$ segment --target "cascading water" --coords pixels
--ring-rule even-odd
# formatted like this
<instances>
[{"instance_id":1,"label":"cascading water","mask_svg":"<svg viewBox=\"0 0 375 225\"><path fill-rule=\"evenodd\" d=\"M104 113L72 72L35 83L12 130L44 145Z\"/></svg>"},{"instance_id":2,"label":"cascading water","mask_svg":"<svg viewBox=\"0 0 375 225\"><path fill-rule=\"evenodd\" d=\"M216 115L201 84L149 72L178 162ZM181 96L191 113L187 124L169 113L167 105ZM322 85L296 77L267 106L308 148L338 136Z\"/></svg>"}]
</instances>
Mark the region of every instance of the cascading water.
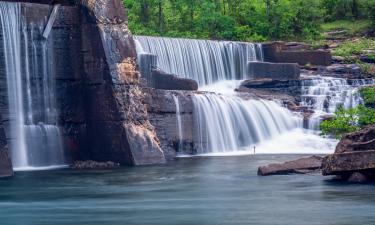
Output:
<instances>
[{"instance_id":1,"label":"cascading water","mask_svg":"<svg viewBox=\"0 0 375 225\"><path fill-rule=\"evenodd\" d=\"M138 55L147 54L153 54L157 56L157 66L162 70L186 78L194 79L199 83L201 92L193 95L196 138L198 155L239 154L252 152L254 146L258 152L267 153L285 153L296 152L303 153L307 152L326 153L332 151L335 142L331 140L326 140L310 132L305 132L302 128L302 118L292 113L275 102L259 100L244 100L238 96L234 90L238 87L240 80L248 79L246 72L246 66L249 61L263 61L261 45L251 43L181 39L137 36L136 41ZM177 107L177 124L180 136L182 131L180 113ZM282 148L280 143L274 143L274 140L281 140L284 144ZM174 98L175 104L179 107L178 99ZM183 137L179 136L180 142Z\"/></svg>"},{"instance_id":2,"label":"cascading water","mask_svg":"<svg viewBox=\"0 0 375 225\"><path fill-rule=\"evenodd\" d=\"M298 127L301 120L286 109L279 106L276 102L259 100L250 100L246 101L236 96L227 96L212 94L197 94L193 97L195 109L196 125L199 131L200 145L198 150L198 154L232 152L243 150L248 150L254 145L274 137L294 128Z\"/></svg>"},{"instance_id":3,"label":"cascading water","mask_svg":"<svg viewBox=\"0 0 375 225\"><path fill-rule=\"evenodd\" d=\"M176 108L177 125L178 135L178 149L181 150L182 148L183 134L182 125L181 112L180 108L181 108L180 102L177 96L174 95L173 98Z\"/></svg>"},{"instance_id":4,"label":"cascading water","mask_svg":"<svg viewBox=\"0 0 375 225\"><path fill-rule=\"evenodd\" d=\"M55 92L53 70L53 66L51 62L52 55L49 46L50 42L41 38L44 26L44 24L33 24L27 25L21 15L20 3L16 3L0 2L0 17L5 63L5 71L7 79L7 87L9 104L10 126L10 144L13 164L16 170L22 170L63 165L65 161L64 156L60 133L57 123L57 113L55 99Z\"/></svg>"},{"instance_id":5,"label":"cascading water","mask_svg":"<svg viewBox=\"0 0 375 225\"><path fill-rule=\"evenodd\" d=\"M246 69L248 61L263 61L263 56L261 46L262 45L242 42L215 41L187 39L151 37L143 36L136 36L137 50L139 54L145 52L157 55L157 64L160 69L166 72L182 77L196 80L200 86L208 85L223 80L242 80L247 78Z\"/></svg>"},{"instance_id":6,"label":"cascading water","mask_svg":"<svg viewBox=\"0 0 375 225\"><path fill-rule=\"evenodd\" d=\"M349 85L346 79L341 78L325 77L315 77L312 79L307 79L302 81L302 105L312 110L314 110L314 114L310 117L306 128L316 130L318 130L323 116L333 114L340 105L346 109L355 107L362 103L362 100L360 96L358 87L371 84L375 81L369 79L367 80L352 80L353 85Z\"/></svg>"}]
</instances>

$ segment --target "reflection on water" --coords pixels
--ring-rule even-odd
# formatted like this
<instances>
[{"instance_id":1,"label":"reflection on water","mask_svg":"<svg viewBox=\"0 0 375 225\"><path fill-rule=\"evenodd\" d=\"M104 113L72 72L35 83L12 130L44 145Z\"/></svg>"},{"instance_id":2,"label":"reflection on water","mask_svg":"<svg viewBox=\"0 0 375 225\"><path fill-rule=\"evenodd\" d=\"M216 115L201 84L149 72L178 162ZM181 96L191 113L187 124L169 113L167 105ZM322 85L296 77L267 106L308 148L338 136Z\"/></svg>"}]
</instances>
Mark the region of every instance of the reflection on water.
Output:
<instances>
[{"instance_id":1,"label":"reflection on water","mask_svg":"<svg viewBox=\"0 0 375 225\"><path fill-rule=\"evenodd\" d=\"M70 170L56 171L40 171L24 173L18 173L14 179L0 181L0 222L5 225L46 225L109 224L113 225L122 224L198 225L229 224L266 224L270 225L281 224L295 225L308 224L352 224L371 225L375 224L375 190L373 185L348 185L331 181L319 175L308 175L256 177L257 166L298 157L281 155L249 156L206 158L183 158L167 165L135 168L126 168L116 171L93 171L84 173Z\"/></svg>"}]
</instances>

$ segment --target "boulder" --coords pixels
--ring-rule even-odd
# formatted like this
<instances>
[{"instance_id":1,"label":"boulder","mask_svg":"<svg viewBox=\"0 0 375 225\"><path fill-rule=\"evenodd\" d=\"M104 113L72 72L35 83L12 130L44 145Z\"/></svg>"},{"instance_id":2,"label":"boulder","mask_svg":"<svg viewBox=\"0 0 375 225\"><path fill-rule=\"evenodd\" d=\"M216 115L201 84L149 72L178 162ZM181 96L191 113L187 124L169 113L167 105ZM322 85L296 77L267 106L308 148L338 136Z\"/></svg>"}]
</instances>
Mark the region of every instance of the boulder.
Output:
<instances>
[{"instance_id":1,"label":"boulder","mask_svg":"<svg viewBox=\"0 0 375 225\"><path fill-rule=\"evenodd\" d=\"M358 173L362 174L366 179L370 181L375 180L375 125L371 125L361 130L344 136L337 146L336 149L335 154L330 155L325 157L322 164L322 169L323 175L336 175L340 178L344 180L353 181L364 180Z\"/></svg>"},{"instance_id":2,"label":"boulder","mask_svg":"<svg viewBox=\"0 0 375 225\"><path fill-rule=\"evenodd\" d=\"M157 89L168 90L187 90L194 91L198 90L198 84L195 80L183 78L180 78L175 75L169 74L161 70L157 69L152 71L152 87Z\"/></svg>"},{"instance_id":3,"label":"boulder","mask_svg":"<svg viewBox=\"0 0 375 225\"><path fill-rule=\"evenodd\" d=\"M298 159L296 160L283 163L279 164L272 164L265 166L259 167L258 170L258 175L262 176L277 175L298 174L303 174L311 172L321 169L322 157L316 156L310 156L312 157Z\"/></svg>"},{"instance_id":4,"label":"boulder","mask_svg":"<svg viewBox=\"0 0 375 225\"><path fill-rule=\"evenodd\" d=\"M367 177L363 174L359 172L354 172L353 175L352 173L348 179L348 182L355 183L364 183L368 181Z\"/></svg>"},{"instance_id":5,"label":"boulder","mask_svg":"<svg viewBox=\"0 0 375 225\"><path fill-rule=\"evenodd\" d=\"M298 65L299 64L291 63L277 63L257 62L249 62L247 66L247 72L248 76L253 78L254 79L269 79L285 81L286 80L296 80L300 78L300 69Z\"/></svg>"}]
</instances>

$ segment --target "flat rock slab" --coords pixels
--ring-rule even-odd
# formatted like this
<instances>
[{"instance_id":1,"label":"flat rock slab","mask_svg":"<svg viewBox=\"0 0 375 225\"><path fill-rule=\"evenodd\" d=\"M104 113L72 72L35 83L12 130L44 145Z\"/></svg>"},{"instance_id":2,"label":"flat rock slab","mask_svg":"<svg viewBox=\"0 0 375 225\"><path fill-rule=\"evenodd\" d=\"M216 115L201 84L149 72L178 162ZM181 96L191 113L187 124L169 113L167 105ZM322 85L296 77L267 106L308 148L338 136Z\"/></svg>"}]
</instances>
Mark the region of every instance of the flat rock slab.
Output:
<instances>
[{"instance_id":1,"label":"flat rock slab","mask_svg":"<svg viewBox=\"0 0 375 225\"><path fill-rule=\"evenodd\" d=\"M318 156L310 156L312 157L298 159L296 160L278 164L272 164L265 166L259 167L258 170L258 175L261 176L277 175L298 174L304 174L320 169L321 167L322 162L323 158Z\"/></svg>"},{"instance_id":2,"label":"flat rock slab","mask_svg":"<svg viewBox=\"0 0 375 225\"><path fill-rule=\"evenodd\" d=\"M267 78L275 80L296 80L300 78L300 69L298 65L299 64L291 63L279 63L257 62L249 62L247 66L247 71L248 75L254 79L262 79Z\"/></svg>"},{"instance_id":3,"label":"flat rock slab","mask_svg":"<svg viewBox=\"0 0 375 225\"><path fill-rule=\"evenodd\" d=\"M330 155L324 158L322 165L323 175L327 176L328 175L340 175L344 173L351 172L359 171L374 170L375 168L375 150L368 151L362 151L342 153Z\"/></svg>"}]
</instances>

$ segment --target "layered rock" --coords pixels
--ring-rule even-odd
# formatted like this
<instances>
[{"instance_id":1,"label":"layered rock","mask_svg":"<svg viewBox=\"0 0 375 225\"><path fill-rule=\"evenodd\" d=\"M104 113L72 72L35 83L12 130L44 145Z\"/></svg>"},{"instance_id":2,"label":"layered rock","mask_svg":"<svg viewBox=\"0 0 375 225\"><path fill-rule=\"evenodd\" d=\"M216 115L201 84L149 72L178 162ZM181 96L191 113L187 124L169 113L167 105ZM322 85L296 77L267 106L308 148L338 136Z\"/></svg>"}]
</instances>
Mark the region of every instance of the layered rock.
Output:
<instances>
[{"instance_id":1,"label":"layered rock","mask_svg":"<svg viewBox=\"0 0 375 225\"><path fill-rule=\"evenodd\" d=\"M338 175L341 179L348 180L356 181L361 180L366 181L375 179L375 124L367 127L360 131L352 133L347 135L341 140L336 149L335 154L328 156L324 158L322 166L323 170L323 175Z\"/></svg>"},{"instance_id":2,"label":"layered rock","mask_svg":"<svg viewBox=\"0 0 375 225\"><path fill-rule=\"evenodd\" d=\"M331 65L331 55L329 51L314 50L310 50L309 46L299 44L299 45L288 45L283 42L274 42L272 43L267 43L263 44L264 56L264 60L268 62L281 63L297 63L302 66L307 64L327 66Z\"/></svg>"},{"instance_id":3,"label":"layered rock","mask_svg":"<svg viewBox=\"0 0 375 225\"><path fill-rule=\"evenodd\" d=\"M165 158L160 146L154 128L149 121L146 107L143 103L144 95L139 87L139 79L140 75L137 69L135 44L127 25L127 17L121 0L82 0L83 15L82 28L82 41L85 83L86 87L86 110L89 145L89 158L100 161L112 161L128 165L142 165L160 163L165 163Z\"/></svg>"}]
</instances>

